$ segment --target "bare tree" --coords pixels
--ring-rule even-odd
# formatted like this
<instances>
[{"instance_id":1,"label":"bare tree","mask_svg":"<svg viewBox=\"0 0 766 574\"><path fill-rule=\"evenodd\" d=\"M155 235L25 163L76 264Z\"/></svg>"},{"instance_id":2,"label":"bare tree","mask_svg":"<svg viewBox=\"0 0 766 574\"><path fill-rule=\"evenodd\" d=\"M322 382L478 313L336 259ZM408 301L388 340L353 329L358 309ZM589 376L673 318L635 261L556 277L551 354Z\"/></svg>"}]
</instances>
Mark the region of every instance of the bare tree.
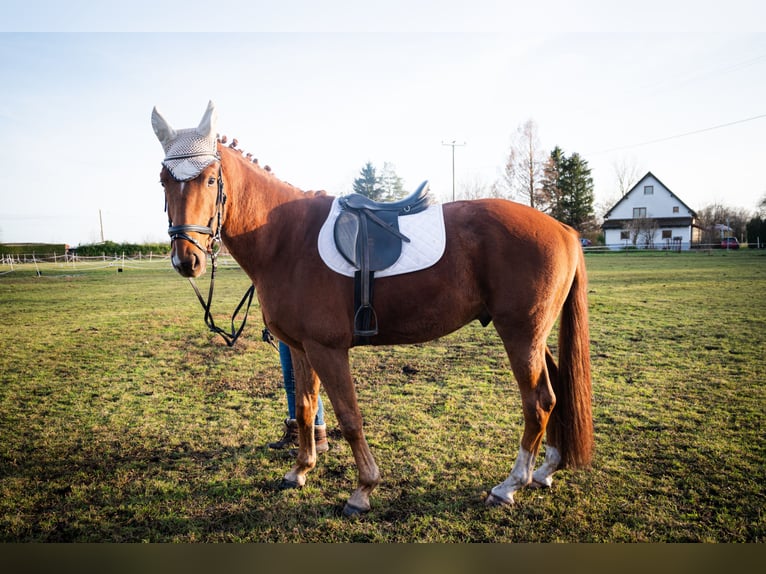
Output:
<instances>
[{"instance_id":1,"label":"bare tree","mask_svg":"<svg viewBox=\"0 0 766 574\"><path fill-rule=\"evenodd\" d=\"M624 158L613 163L620 197L624 197L627 193L633 187L640 177L641 173L634 161Z\"/></svg>"},{"instance_id":2,"label":"bare tree","mask_svg":"<svg viewBox=\"0 0 766 574\"><path fill-rule=\"evenodd\" d=\"M469 200L492 197L503 197L502 192L497 184L488 185L480 176L476 175L472 178L459 181L457 197L460 199Z\"/></svg>"},{"instance_id":3,"label":"bare tree","mask_svg":"<svg viewBox=\"0 0 766 574\"><path fill-rule=\"evenodd\" d=\"M540 145L537 126L534 120L529 119L518 127L512 141L504 172L505 182L512 194L521 198L533 208L544 209L542 198L543 167L546 159Z\"/></svg>"},{"instance_id":4,"label":"bare tree","mask_svg":"<svg viewBox=\"0 0 766 574\"><path fill-rule=\"evenodd\" d=\"M406 193L403 188L403 183L402 178L397 175L394 165L389 162L384 162L379 179L382 190L382 195L381 199L385 201L392 201L404 197Z\"/></svg>"},{"instance_id":5,"label":"bare tree","mask_svg":"<svg viewBox=\"0 0 766 574\"><path fill-rule=\"evenodd\" d=\"M752 213L742 208L732 208L719 203L715 203L705 207L698 211L698 223L702 230L702 244L718 244L721 240L722 236L732 236L736 237L740 240L744 240L746 233L747 223L752 217Z\"/></svg>"},{"instance_id":6,"label":"bare tree","mask_svg":"<svg viewBox=\"0 0 766 574\"><path fill-rule=\"evenodd\" d=\"M633 247L642 247L650 249L654 247L654 238L658 228L657 222L653 218L645 217L638 217L629 221L626 226L626 229L629 233L630 242Z\"/></svg>"}]
</instances>

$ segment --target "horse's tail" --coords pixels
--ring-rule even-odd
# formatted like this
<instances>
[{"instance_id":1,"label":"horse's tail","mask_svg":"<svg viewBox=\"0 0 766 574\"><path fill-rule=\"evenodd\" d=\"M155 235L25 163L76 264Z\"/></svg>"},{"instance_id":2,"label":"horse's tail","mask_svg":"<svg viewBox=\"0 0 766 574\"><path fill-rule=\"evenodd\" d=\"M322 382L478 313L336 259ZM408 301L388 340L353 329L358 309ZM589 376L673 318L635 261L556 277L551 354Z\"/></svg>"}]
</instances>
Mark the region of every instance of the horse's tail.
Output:
<instances>
[{"instance_id":1,"label":"horse's tail","mask_svg":"<svg viewBox=\"0 0 766 574\"><path fill-rule=\"evenodd\" d=\"M578 468L588 466L591 460L593 448L593 430L591 396L591 376L586 269L582 250L578 249L578 261L575 276L561 314L559 337L559 364L557 368L550 353L546 351L546 360L556 400L556 404L548 423L548 442L560 451L562 468Z\"/></svg>"}]
</instances>

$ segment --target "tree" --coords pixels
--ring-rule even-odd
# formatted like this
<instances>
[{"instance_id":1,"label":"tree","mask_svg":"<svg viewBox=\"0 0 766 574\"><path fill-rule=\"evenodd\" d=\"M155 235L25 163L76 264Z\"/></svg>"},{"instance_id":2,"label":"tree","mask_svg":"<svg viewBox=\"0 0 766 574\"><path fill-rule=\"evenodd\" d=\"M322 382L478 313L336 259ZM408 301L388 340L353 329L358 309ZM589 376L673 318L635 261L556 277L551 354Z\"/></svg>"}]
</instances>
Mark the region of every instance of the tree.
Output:
<instances>
[{"instance_id":1,"label":"tree","mask_svg":"<svg viewBox=\"0 0 766 574\"><path fill-rule=\"evenodd\" d=\"M719 203L715 203L705 207L698 211L698 223L702 231L702 244L715 245L719 244L723 236L731 236L736 237L741 241L746 239L748 221L753 216L745 210L729 207Z\"/></svg>"},{"instance_id":2,"label":"tree","mask_svg":"<svg viewBox=\"0 0 766 574\"><path fill-rule=\"evenodd\" d=\"M613 164L617 181L619 193L622 199L638 180L640 176L640 172L637 166L631 161L624 159Z\"/></svg>"},{"instance_id":3,"label":"tree","mask_svg":"<svg viewBox=\"0 0 766 574\"><path fill-rule=\"evenodd\" d=\"M645 217L637 217L630 220L626 225L626 230L628 231L631 244L634 247L638 246L650 249L654 248L654 240L658 227L657 223L653 218Z\"/></svg>"},{"instance_id":4,"label":"tree","mask_svg":"<svg viewBox=\"0 0 766 574\"><path fill-rule=\"evenodd\" d=\"M537 124L530 119L518 127L512 142L504 172L505 181L512 195L516 194L532 207L544 210L545 205L541 205L541 197L543 173L544 155L540 148L540 144L537 132Z\"/></svg>"},{"instance_id":5,"label":"tree","mask_svg":"<svg viewBox=\"0 0 766 574\"><path fill-rule=\"evenodd\" d=\"M353 185L353 191L376 201L393 201L402 197L406 194L403 187L403 180L396 173L393 164L385 162L379 176L372 163L368 161L360 171L359 177L354 180Z\"/></svg>"},{"instance_id":6,"label":"tree","mask_svg":"<svg viewBox=\"0 0 766 574\"><path fill-rule=\"evenodd\" d=\"M380 200L384 193L380 178L377 176L375 168L369 160L361 170L358 178L353 181L353 191L374 200Z\"/></svg>"},{"instance_id":7,"label":"tree","mask_svg":"<svg viewBox=\"0 0 766 574\"><path fill-rule=\"evenodd\" d=\"M474 175L459 182L458 187L457 198L464 200L473 200L483 198L499 198L503 197L503 191L496 181L493 185L489 185L478 175Z\"/></svg>"},{"instance_id":8,"label":"tree","mask_svg":"<svg viewBox=\"0 0 766 574\"><path fill-rule=\"evenodd\" d=\"M581 232L591 230L595 225L595 219L593 209L594 196L593 187L593 181L588 163L577 152L566 158L563 151L557 145L551 153L543 172L543 178L541 182L541 202L547 203L547 212L553 217L573 227Z\"/></svg>"},{"instance_id":9,"label":"tree","mask_svg":"<svg viewBox=\"0 0 766 574\"><path fill-rule=\"evenodd\" d=\"M381 200L386 201L393 201L402 197L406 194L403 188L403 183L402 178L397 175L393 164L385 161L379 179L379 184L382 190L381 196Z\"/></svg>"},{"instance_id":10,"label":"tree","mask_svg":"<svg viewBox=\"0 0 766 574\"><path fill-rule=\"evenodd\" d=\"M576 152L564 160L563 169L560 180L560 186L562 190L562 196L561 201L565 215L562 221L581 232L585 231L594 224L593 202L594 200L593 181L588 163Z\"/></svg>"},{"instance_id":11,"label":"tree","mask_svg":"<svg viewBox=\"0 0 766 574\"><path fill-rule=\"evenodd\" d=\"M766 244L766 220L759 214L754 217L747 223L746 230L746 238L749 247L759 247L763 248Z\"/></svg>"},{"instance_id":12,"label":"tree","mask_svg":"<svg viewBox=\"0 0 766 574\"><path fill-rule=\"evenodd\" d=\"M563 150L557 146L550 153L550 155L544 166L542 184L541 182L542 191L541 195L544 203L547 205L547 213L556 219L564 221L565 215L562 199L561 176L565 168L565 156Z\"/></svg>"},{"instance_id":13,"label":"tree","mask_svg":"<svg viewBox=\"0 0 766 574\"><path fill-rule=\"evenodd\" d=\"M750 220L747 224L746 229L747 237L746 237L749 247L759 247L763 248L766 244L766 193L759 203L757 212Z\"/></svg>"}]
</instances>

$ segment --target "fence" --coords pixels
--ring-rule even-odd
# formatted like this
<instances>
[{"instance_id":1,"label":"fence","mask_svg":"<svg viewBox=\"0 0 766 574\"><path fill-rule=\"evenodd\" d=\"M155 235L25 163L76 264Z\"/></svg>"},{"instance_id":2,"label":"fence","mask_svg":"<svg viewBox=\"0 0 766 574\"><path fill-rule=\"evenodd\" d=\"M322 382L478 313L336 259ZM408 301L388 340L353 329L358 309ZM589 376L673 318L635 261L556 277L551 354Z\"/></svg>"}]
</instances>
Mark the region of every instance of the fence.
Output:
<instances>
[{"instance_id":1,"label":"fence","mask_svg":"<svg viewBox=\"0 0 766 574\"><path fill-rule=\"evenodd\" d=\"M70 275L74 272L82 272L92 270L115 269L117 273L127 269L159 270L173 270L169 255L139 254L128 257L124 253L98 256L81 256L74 254L53 255L46 257L40 257L33 253L31 254L6 254L0 255L0 275L5 275L14 271L34 269L38 276L45 274L61 274ZM230 255L218 254L218 266L224 268L235 268L239 266Z\"/></svg>"}]
</instances>

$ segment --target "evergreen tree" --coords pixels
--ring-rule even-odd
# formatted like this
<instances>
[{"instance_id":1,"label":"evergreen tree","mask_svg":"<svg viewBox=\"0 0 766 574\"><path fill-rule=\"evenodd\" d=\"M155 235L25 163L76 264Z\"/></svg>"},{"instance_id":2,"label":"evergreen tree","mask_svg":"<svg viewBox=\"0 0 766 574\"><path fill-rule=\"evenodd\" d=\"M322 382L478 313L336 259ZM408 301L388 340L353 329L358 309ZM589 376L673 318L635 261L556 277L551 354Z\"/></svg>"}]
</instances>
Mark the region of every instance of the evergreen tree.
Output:
<instances>
[{"instance_id":1,"label":"evergreen tree","mask_svg":"<svg viewBox=\"0 0 766 574\"><path fill-rule=\"evenodd\" d=\"M562 191L560 181L566 159L563 151L560 147L556 146L550 153L549 157L545 163L543 171L542 190L540 203L547 207L546 212L553 217L561 221L565 216L562 203Z\"/></svg>"},{"instance_id":2,"label":"evergreen tree","mask_svg":"<svg viewBox=\"0 0 766 574\"><path fill-rule=\"evenodd\" d=\"M381 199L384 193L384 189L381 185L381 179L377 176L375 167L368 161L360 172L359 177L354 180L353 187L353 191L377 201Z\"/></svg>"},{"instance_id":3,"label":"evergreen tree","mask_svg":"<svg viewBox=\"0 0 766 574\"><path fill-rule=\"evenodd\" d=\"M543 198L548 207L547 212L553 217L573 227L581 232L586 231L594 222L593 204L594 200L593 183L590 169L586 161L577 152L567 157L558 145L551 153L545 165L542 184Z\"/></svg>"},{"instance_id":4,"label":"evergreen tree","mask_svg":"<svg viewBox=\"0 0 766 574\"><path fill-rule=\"evenodd\" d=\"M560 220L582 232L592 220L594 215L593 208L594 196L593 181L588 163L576 152L564 160L563 169L560 180L560 186L562 190L562 198L563 216Z\"/></svg>"}]
</instances>

